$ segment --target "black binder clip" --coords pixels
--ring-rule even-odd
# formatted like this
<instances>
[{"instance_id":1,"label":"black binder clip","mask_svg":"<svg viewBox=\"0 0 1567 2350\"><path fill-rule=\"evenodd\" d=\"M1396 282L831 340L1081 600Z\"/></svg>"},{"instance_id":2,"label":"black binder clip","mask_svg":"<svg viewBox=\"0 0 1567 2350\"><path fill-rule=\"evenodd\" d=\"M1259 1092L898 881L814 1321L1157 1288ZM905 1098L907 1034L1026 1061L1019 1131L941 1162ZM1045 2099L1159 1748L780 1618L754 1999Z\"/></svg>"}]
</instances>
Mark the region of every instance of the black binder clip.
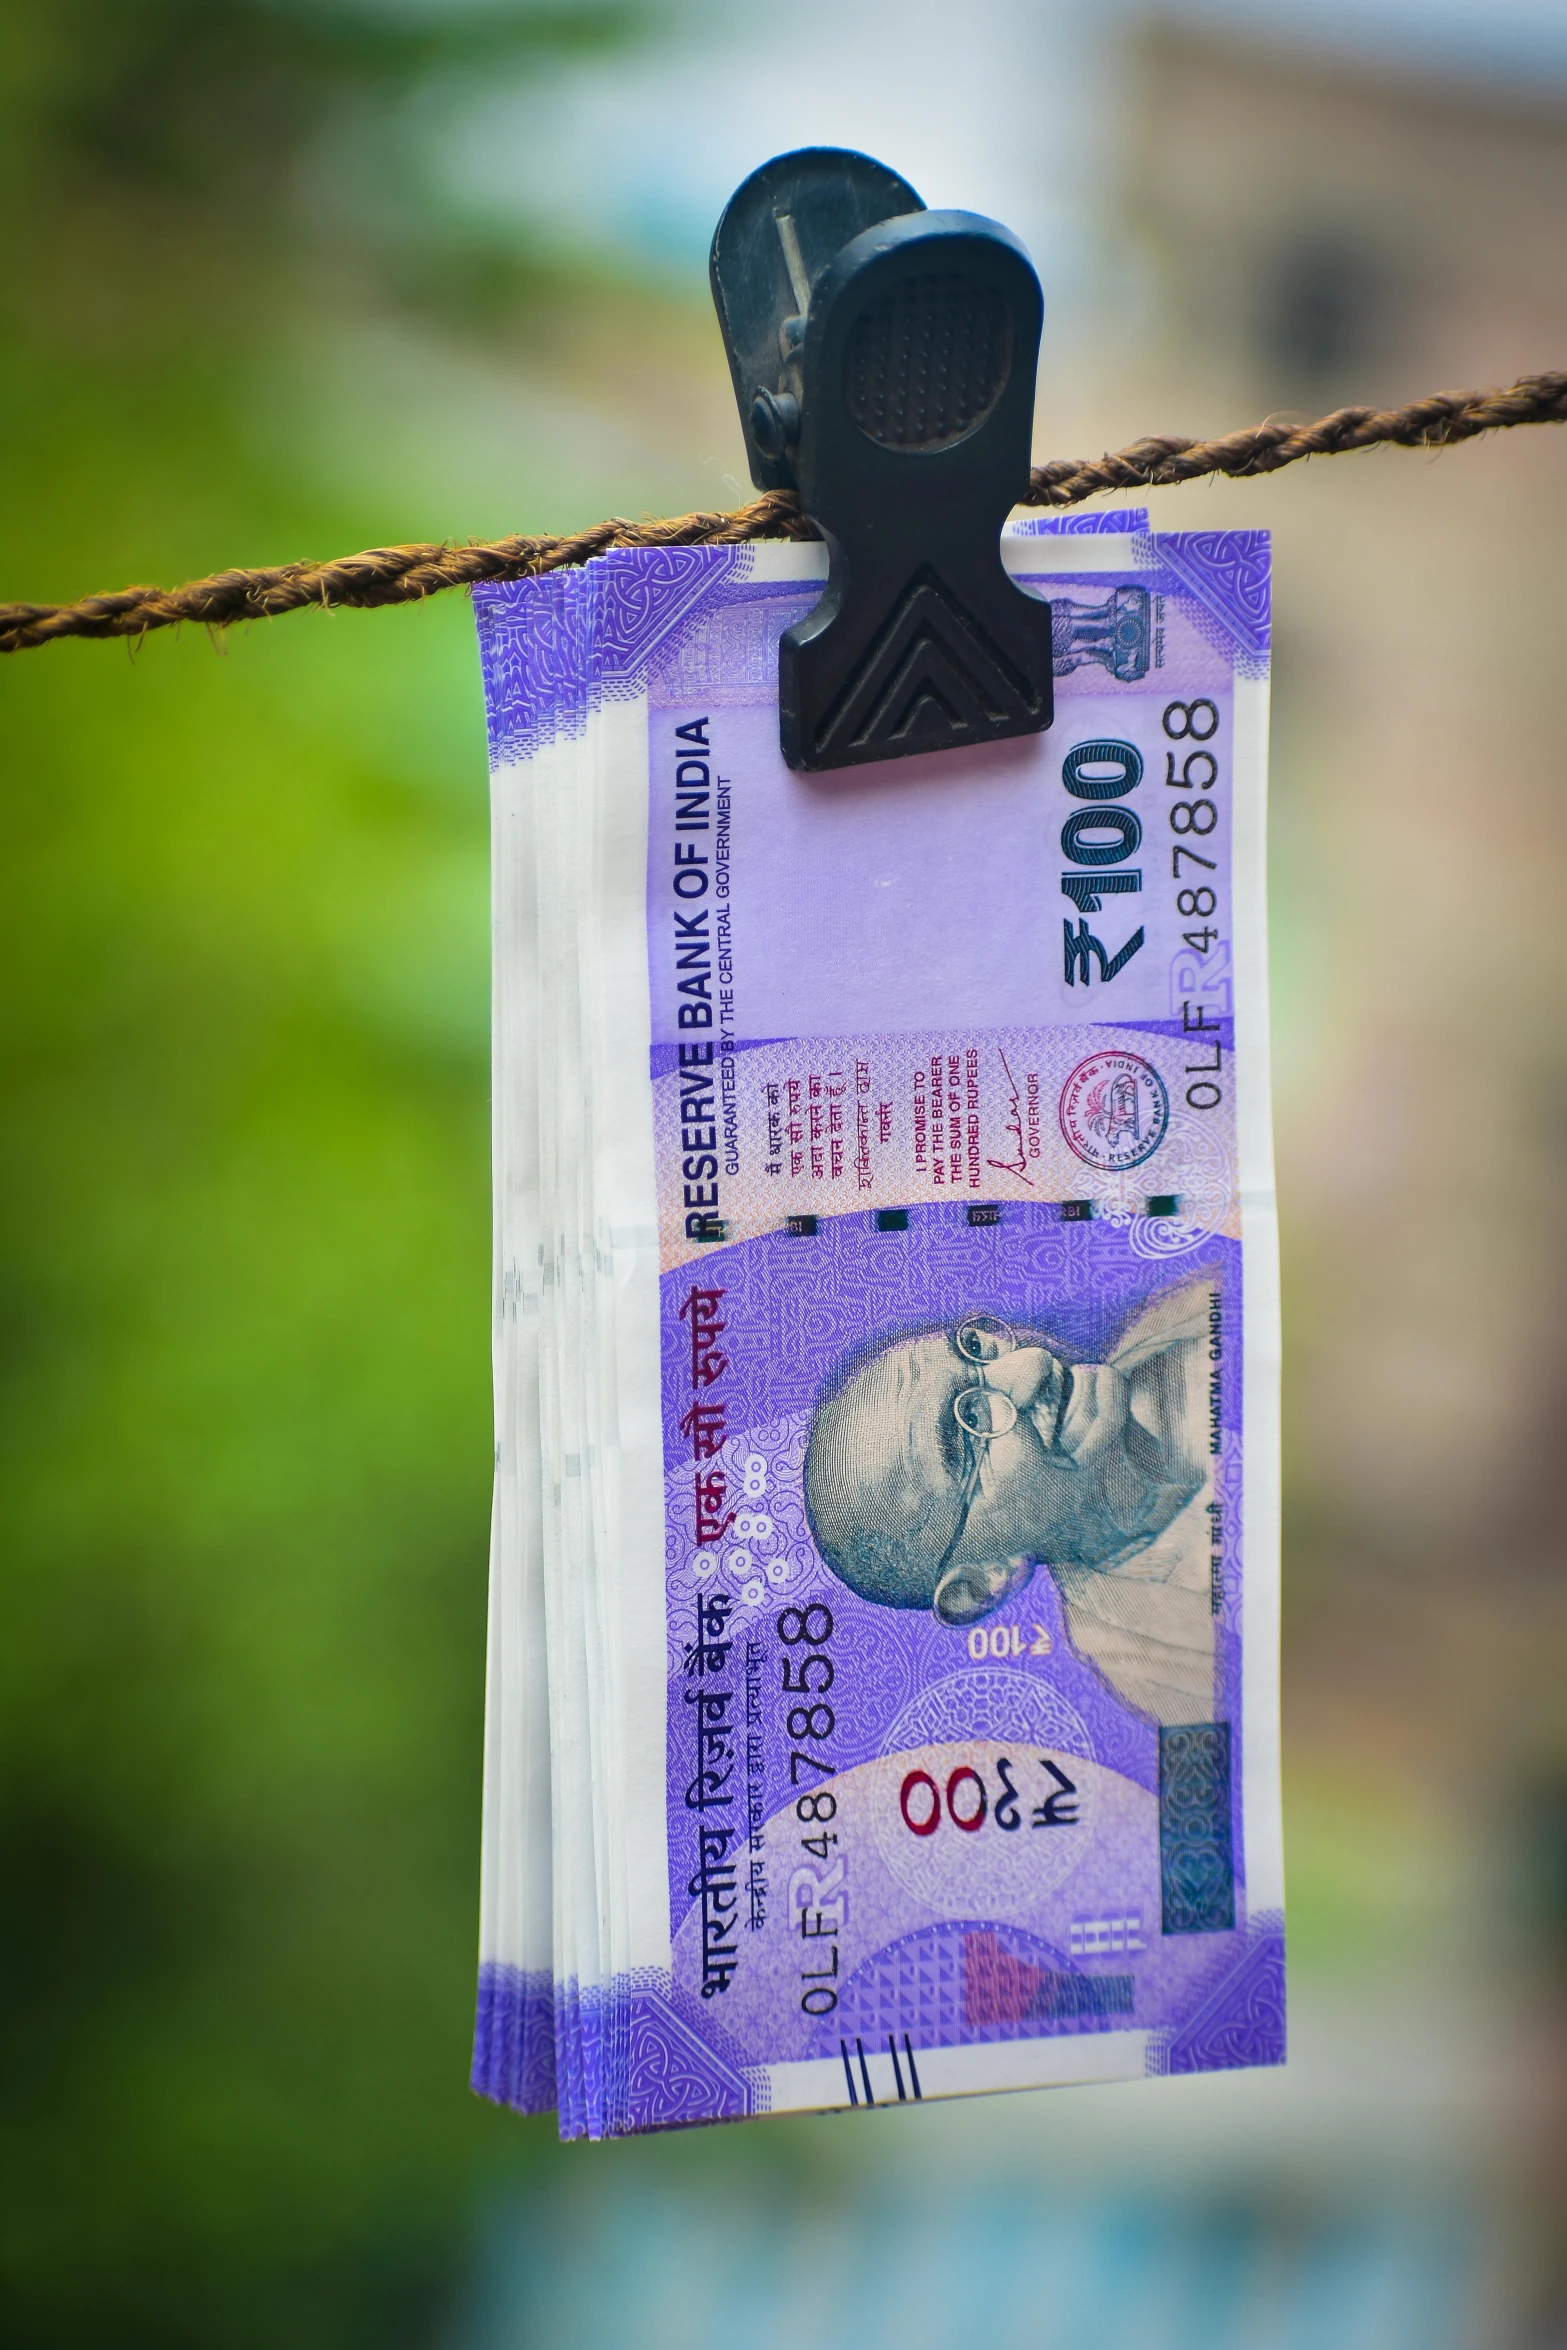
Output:
<instances>
[{"instance_id":1,"label":"black binder clip","mask_svg":"<svg viewBox=\"0 0 1567 2350\"><path fill-rule=\"evenodd\" d=\"M811 613L781 638L779 733L789 766L814 772L1042 731L1053 717L1051 608L1013 583L1002 565L999 536L1008 511L1026 494L1042 298L1036 274L1018 241L1000 225L968 212L928 212L910 186L889 169L855 152L812 148L769 161L736 190L715 230L710 273L755 481L760 488L792 487L830 548L828 587Z\"/></svg>"}]
</instances>

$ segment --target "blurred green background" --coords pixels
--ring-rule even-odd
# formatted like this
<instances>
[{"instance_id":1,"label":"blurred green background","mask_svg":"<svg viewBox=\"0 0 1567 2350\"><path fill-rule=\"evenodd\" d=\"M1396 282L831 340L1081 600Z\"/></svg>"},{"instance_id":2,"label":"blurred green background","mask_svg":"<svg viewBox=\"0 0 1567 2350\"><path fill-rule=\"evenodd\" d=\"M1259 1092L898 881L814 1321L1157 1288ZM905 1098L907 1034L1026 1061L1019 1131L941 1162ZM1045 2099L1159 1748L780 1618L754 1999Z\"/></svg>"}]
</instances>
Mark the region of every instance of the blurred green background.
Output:
<instances>
[{"instance_id":1,"label":"blurred green background","mask_svg":"<svg viewBox=\"0 0 1567 2350\"><path fill-rule=\"evenodd\" d=\"M477 2177L516 2152L519 2132L467 2095L488 1495L487 844L482 710L466 601L426 611L178 642L10 667L3 680L6 790L3 1161L5 1603L3 1728L4 2332L22 2343L381 2343L424 2339L451 2290ZM18 0L0 16L0 167L5 184L3 504L6 590L45 596L477 523L399 470L402 437L442 429L438 404L343 363L349 325L441 340L425 299L449 296L476 348L538 298L523 253L508 275L400 173L399 116L432 81L610 37L611 12L474 10L458 25L258 0ZM523 512L576 513L539 447ZM308 442L337 432L359 443L351 481Z\"/></svg>"},{"instance_id":2,"label":"blurred green background","mask_svg":"<svg viewBox=\"0 0 1567 2350\"><path fill-rule=\"evenodd\" d=\"M791 2244L899 2268L963 2195L1024 2197L1007 2241L1101 2246L1105 2276L1144 2280L1112 2324L1097 2286L1047 2340L1347 2343L1556 2341L1567 2034L1559 1504L1564 1104L1560 437L1523 433L1482 450L1163 496L1159 523L1270 522L1281 563L1274 918L1289 1332L1288 1842L1297 2058L1283 2082L1152 2083L877 2124L767 2124L650 2147L576 2149L470 2098L488 1488L488 890L483 712L467 602L28 653L0 673L4 784L0 1753L0 2327L39 2348L696 2341L685 2285L649 2282L696 2209L720 2214L729 2322L784 2340ZM493 534L738 500L740 453L700 246L727 188L770 151L822 135L882 151L934 200L994 209L1030 235L1051 298L1039 430L1051 455L1563 363L1567 58L1541 80L1531 9L1435 8L1449 51L1413 55L1410 12L1386 0L1382 54L1298 52L1299 10L1190 10L1152 27L1129 7L800 4L787 71L759 14L712 0L0 0L0 595L42 599L404 539ZM980 2339L956 2255L915 2298L854 2319L856 2342ZM1248 2302L1179 2285L1176 2240L1274 2278ZM1334 2299L1345 2229L1415 2296ZM985 2340L1047 2341L1024 2280Z\"/></svg>"}]
</instances>

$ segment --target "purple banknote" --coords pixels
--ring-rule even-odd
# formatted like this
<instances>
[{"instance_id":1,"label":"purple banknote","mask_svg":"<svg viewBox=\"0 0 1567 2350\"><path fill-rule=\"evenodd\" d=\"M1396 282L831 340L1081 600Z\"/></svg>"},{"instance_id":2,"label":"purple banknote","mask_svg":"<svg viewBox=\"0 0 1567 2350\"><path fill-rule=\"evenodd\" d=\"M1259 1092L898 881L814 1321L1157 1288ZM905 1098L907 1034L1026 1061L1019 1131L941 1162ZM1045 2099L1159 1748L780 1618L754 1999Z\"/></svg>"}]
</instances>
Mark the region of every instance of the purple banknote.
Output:
<instances>
[{"instance_id":1,"label":"purple banknote","mask_svg":"<svg viewBox=\"0 0 1567 2350\"><path fill-rule=\"evenodd\" d=\"M479 2087L524 2106L558 2096L563 2130L606 2134L726 2117L1282 2060L1285 2030L1277 1708L1277 1295L1268 1093L1264 872L1269 557L1263 534L1152 535L1138 513L1008 536L1008 567L1052 604L1057 715L1046 735L810 777L785 767L778 746L777 639L820 592L817 547L616 553L572 577L478 591L497 790L497 1180L497 1391L538 1396L499 1415L496 1598L515 1654L492 1670ZM523 1816L517 1773L552 1784L553 1882ZM549 1653L548 1696L519 1697L529 1646ZM528 1928L499 1888L532 1872Z\"/></svg>"}]
</instances>

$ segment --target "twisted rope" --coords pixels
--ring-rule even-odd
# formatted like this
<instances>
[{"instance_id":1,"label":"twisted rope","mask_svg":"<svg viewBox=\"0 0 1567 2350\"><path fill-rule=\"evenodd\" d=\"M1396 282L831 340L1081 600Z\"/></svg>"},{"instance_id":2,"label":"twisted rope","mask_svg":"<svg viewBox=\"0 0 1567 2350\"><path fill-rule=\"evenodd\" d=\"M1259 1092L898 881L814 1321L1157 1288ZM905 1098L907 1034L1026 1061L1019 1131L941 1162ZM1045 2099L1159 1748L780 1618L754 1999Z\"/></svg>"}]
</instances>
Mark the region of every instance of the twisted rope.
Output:
<instances>
[{"instance_id":1,"label":"twisted rope","mask_svg":"<svg viewBox=\"0 0 1567 2350\"><path fill-rule=\"evenodd\" d=\"M1438 393L1395 409L1343 408L1311 424L1294 426L1266 422L1208 442L1175 437L1150 437L1097 461L1056 461L1033 469L1029 504L1072 505L1103 490L1169 486L1216 473L1239 478L1267 474L1311 456L1340 454L1381 444L1439 449L1505 426L1567 422L1567 373L1556 371L1524 377L1509 387L1465 393Z\"/></svg>"},{"instance_id":2,"label":"twisted rope","mask_svg":"<svg viewBox=\"0 0 1567 2350\"><path fill-rule=\"evenodd\" d=\"M301 561L267 569L225 571L171 590L143 584L61 605L0 604L0 652L15 652L66 637L132 637L190 620L212 627L285 613L308 606L368 608L415 601L446 588L539 575L582 563L610 548L729 544L768 539L810 540L818 535L790 491L774 491L733 512L704 512L640 523L613 517L569 536L521 536L464 545L429 543L374 549L327 561ZM1170 436L1147 437L1098 460L1056 460L1032 469L1027 506L1067 508L1107 490L1144 490L1213 475L1248 477L1275 472L1302 459L1386 444L1439 449L1505 426L1567 422L1567 372L1527 376L1506 389L1437 394L1392 410L1347 407L1306 426L1267 422L1209 441Z\"/></svg>"}]
</instances>

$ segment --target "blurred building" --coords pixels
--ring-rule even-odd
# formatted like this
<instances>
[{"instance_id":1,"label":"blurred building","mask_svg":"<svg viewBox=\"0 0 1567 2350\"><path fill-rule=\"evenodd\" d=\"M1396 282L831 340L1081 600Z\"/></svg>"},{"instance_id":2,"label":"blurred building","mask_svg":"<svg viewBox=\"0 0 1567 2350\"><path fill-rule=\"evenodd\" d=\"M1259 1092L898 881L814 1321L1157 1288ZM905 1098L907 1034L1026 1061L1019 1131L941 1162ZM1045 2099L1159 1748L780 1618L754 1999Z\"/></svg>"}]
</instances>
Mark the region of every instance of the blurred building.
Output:
<instances>
[{"instance_id":1,"label":"blurred building","mask_svg":"<svg viewBox=\"0 0 1567 2350\"><path fill-rule=\"evenodd\" d=\"M1149 32L1140 52L1136 125L1124 151L1134 173L1138 226L1156 259L1163 321L1188 360L1249 383L1261 413L1274 403L1320 410L1347 402L1397 402L1420 390L1500 381L1559 362L1567 346L1567 263L1560 226L1567 213L1567 91L1420 79L1357 63L1259 47L1227 34L1199 33L1167 23Z\"/></svg>"}]
</instances>

